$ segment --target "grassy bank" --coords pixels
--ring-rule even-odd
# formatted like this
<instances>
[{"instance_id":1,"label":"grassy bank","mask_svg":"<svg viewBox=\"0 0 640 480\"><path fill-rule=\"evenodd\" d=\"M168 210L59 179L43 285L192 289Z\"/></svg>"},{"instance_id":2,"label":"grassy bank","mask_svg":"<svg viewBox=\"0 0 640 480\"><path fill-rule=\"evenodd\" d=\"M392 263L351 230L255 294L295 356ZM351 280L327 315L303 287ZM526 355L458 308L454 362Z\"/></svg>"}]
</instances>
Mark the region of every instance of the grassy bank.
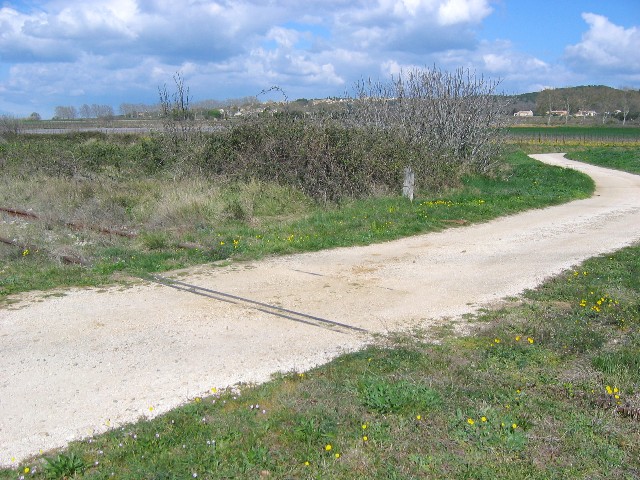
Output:
<instances>
[{"instance_id":1,"label":"grassy bank","mask_svg":"<svg viewBox=\"0 0 640 480\"><path fill-rule=\"evenodd\" d=\"M106 284L118 278L173 269L225 259L256 259L264 256L386 241L408 235L438 230L462 223L485 221L499 216L588 196L594 188L590 179L573 171L543 165L530 159L522 151L513 151L502 159L499 169L492 176L472 175L463 177L459 185L436 192L421 190L413 204L398 196L375 196L322 206L293 188L262 182L223 182L201 178L177 178L143 173L117 176L93 173L79 178L40 172L30 175L5 175L0 180L0 205L32 211L40 217L38 221L5 216L2 236L15 239L18 246L0 245L3 265L0 269L0 299L21 291L50 289L56 287ZM137 233L135 238L100 233L91 228L69 228L69 223ZM78 259L86 265L63 264L63 258Z\"/></svg>"}]
</instances>

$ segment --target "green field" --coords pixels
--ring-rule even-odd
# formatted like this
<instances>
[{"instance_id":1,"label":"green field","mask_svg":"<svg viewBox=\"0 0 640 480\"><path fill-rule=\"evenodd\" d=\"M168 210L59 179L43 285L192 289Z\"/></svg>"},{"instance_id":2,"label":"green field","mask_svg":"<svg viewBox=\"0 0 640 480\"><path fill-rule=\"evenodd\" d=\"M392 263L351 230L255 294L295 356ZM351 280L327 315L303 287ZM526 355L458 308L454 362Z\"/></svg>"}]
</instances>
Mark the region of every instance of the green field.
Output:
<instances>
[{"instance_id":1,"label":"green field","mask_svg":"<svg viewBox=\"0 0 640 480\"><path fill-rule=\"evenodd\" d=\"M578 160L609 168L626 171L640 175L640 154L637 148L620 146L612 146L610 147L586 147L573 151L568 151L567 158Z\"/></svg>"},{"instance_id":2,"label":"green field","mask_svg":"<svg viewBox=\"0 0 640 480\"><path fill-rule=\"evenodd\" d=\"M637 144L640 140L640 128L636 127L602 126L516 126L507 128L508 136L513 142L536 143L544 143L556 145L600 145Z\"/></svg>"}]
</instances>

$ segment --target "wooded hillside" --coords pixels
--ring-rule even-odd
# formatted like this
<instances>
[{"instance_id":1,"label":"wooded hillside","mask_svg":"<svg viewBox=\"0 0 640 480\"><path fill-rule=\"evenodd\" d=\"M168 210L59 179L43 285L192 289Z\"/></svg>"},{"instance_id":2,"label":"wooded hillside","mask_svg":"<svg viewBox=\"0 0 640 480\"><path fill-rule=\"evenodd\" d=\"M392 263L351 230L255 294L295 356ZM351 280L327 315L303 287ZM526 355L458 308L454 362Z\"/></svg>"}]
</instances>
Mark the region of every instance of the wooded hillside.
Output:
<instances>
[{"instance_id":1,"label":"wooded hillside","mask_svg":"<svg viewBox=\"0 0 640 480\"><path fill-rule=\"evenodd\" d=\"M634 90L629 88L617 89L601 85L599 86L584 86L550 89L546 89L540 92L527 93L513 96L512 109L514 113L520 110L532 110L535 115L544 116L555 111L566 111L571 115L575 115L579 112L596 112L599 118L616 118L624 122L640 116L640 90Z\"/></svg>"}]
</instances>

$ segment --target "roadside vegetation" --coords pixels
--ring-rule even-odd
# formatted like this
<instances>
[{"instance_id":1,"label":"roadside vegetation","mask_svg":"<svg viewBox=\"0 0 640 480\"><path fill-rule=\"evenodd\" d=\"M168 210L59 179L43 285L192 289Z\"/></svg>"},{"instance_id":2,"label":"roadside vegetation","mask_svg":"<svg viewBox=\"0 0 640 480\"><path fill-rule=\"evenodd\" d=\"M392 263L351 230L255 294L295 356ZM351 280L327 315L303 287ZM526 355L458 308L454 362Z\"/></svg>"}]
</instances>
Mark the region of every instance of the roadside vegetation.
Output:
<instances>
[{"instance_id":1,"label":"roadside vegetation","mask_svg":"<svg viewBox=\"0 0 640 480\"><path fill-rule=\"evenodd\" d=\"M0 269L0 295L4 297L21 291L50 289L55 287L105 284L129 276L180 268L196 264L224 260L256 259L264 256L372 243L488 219L530 208L536 208L588 196L593 188L590 179L572 171L544 166L516 150L503 154L498 167L489 174L468 174L461 176L455 185L433 190L422 189L412 203L398 193L346 199L330 204L320 203L292 187L262 180L224 181L199 177L175 178L163 172L152 174L137 171L135 162L115 178L108 173L85 170L75 175L59 175L41 170L55 168L47 153L64 145L66 152L57 152L58 158L73 157L74 150L93 149L100 151L109 144L118 159L126 158L126 149L137 149L146 139L124 139L124 146L87 134L71 139L64 137L34 137L25 142L5 143L5 151L22 159L31 151L42 149L42 168L19 169L0 178L0 207L9 207L37 215L38 219L3 213L5 219L0 236L12 240L14 245L0 244L4 264ZM135 234L131 239L122 234Z\"/></svg>"}]
</instances>

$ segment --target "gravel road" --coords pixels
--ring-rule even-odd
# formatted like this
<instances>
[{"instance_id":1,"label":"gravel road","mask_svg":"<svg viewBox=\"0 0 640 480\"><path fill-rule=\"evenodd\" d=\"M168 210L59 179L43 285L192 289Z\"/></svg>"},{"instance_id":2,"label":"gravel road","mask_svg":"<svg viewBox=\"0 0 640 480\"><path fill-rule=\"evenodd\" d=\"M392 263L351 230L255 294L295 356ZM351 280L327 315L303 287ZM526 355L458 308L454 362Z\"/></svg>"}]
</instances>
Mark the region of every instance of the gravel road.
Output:
<instances>
[{"instance_id":1,"label":"gravel road","mask_svg":"<svg viewBox=\"0 0 640 480\"><path fill-rule=\"evenodd\" d=\"M0 465L13 464L29 456L143 417L155 416L208 391L242 382L264 382L276 371L302 371L366 344L371 338L367 332L386 332L409 327L427 327L462 315L539 285L542 281L594 255L613 251L640 240L640 176L564 160L562 153L532 156L547 163L580 170L592 176L598 187L593 197L559 206L526 212L488 222L366 247L347 248L275 258L223 267L204 266L167 276L181 282L317 317L312 319L278 311L281 315L269 314L244 301L229 302L183 290L153 283L142 283L129 288L73 289L56 296L39 293L24 294L19 302L0 310ZM336 322L363 330L333 326L324 320Z\"/></svg>"}]
</instances>

